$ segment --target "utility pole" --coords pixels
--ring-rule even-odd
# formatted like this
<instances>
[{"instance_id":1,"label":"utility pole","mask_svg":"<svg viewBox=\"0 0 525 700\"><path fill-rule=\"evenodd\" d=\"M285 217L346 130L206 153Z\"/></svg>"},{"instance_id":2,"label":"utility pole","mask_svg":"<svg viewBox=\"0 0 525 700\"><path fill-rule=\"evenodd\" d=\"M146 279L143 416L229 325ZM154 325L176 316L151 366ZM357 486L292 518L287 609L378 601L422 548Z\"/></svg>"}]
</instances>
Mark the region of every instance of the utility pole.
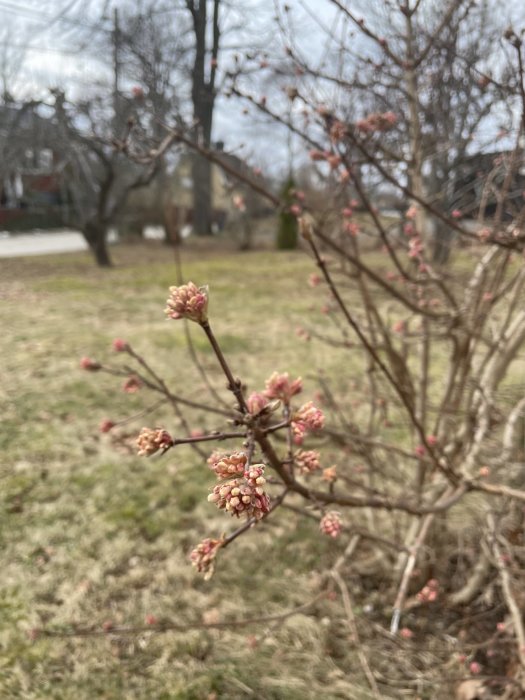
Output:
<instances>
[{"instance_id":1,"label":"utility pole","mask_svg":"<svg viewBox=\"0 0 525 700\"><path fill-rule=\"evenodd\" d=\"M120 127L120 105L119 88L120 66L119 54L120 42L120 35L118 9L115 6L113 17L113 70L114 74L113 95L113 107L114 113L113 117L114 125L114 133L116 135Z\"/></svg>"}]
</instances>

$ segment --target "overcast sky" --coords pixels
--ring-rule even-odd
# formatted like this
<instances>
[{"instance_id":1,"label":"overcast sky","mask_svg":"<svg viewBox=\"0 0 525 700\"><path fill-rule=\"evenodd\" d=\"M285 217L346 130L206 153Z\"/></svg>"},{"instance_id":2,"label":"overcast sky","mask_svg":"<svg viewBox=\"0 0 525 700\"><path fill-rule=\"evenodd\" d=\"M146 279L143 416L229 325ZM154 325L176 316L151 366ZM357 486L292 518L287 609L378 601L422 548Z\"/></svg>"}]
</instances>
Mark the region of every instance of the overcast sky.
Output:
<instances>
[{"instance_id":1,"label":"overcast sky","mask_svg":"<svg viewBox=\"0 0 525 700\"><path fill-rule=\"evenodd\" d=\"M0 0L0 79L17 98L45 98L49 87L60 86L72 97L89 94L95 89L112 89L112 51L95 53L91 48L105 36L110 38L113 25L113 11L116 7L122 12L127 6L135 4L136 0L20 0ZM286 149L285 134L274 127L269 128L250 116L243 116L241 109L224 100L219 100L215 114L215 137L232 146L232 133L238 142L246 141L253 157L263 165L267 165L269 143L281 153ZM328 0L288 0L296 39L310 60L322 56L326 45L326 32L338 32L337 21L332 3ZM244 26L228 37L227 42L246 42L248 36L260 47L273 43L272 50L282 50L282 41L272 19L275 12L274 0L234 0L233 6L251 5L251 11L245 15ZM517 30L525 26L525 0L509 0L503 4L498 19L504 23L506 13L515 19ZM387 0L347 0L347 4L371 21L371 12L384 6ZM226 65L231 58L225 51L221 59L221 65ZM445 0L427 0L441 5ZM278 5L282 7L282 0L278 0Z\"/></svg>"}]
</instances>

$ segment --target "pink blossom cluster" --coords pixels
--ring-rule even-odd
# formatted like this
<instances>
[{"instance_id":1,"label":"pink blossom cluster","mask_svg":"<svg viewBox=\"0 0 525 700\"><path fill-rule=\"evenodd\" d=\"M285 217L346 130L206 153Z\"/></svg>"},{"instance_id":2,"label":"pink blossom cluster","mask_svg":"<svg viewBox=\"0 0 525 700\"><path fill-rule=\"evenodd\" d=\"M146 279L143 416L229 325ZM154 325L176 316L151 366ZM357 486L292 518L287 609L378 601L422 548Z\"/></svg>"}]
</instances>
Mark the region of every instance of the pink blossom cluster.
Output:
<instances>
[{"instance_id":1,"label":"pink blossom cluster","mask_svg":"<svg viewBox=\"0 0 525 700\"><path fill-rule=\"evenodd\" d=\"M320 456L319 452L311 450L307 451L299 450L295 455L294 460L299 469L302 474L308 474L318 470L321 468L320 461L319 462Z\"/></svg>"},{"instance_id":2,"label":"pink blossom cluster","mask_svg":"<svg viewBox=\"0 0 525 700\"><path fill-rule=\"evenodd\" d=\"M389 111L384 113L373 113L367 116L367 117L356 122L356 127L358 130L368 134L376 132L384 132L393 128L397 122L397 117L394 112Z\"/></svg>"},{"instance_id":3,"label":"pink blossom cluster","mask_svg":"<svg viewBox=\"0 0 525 700\"><path fill-rule=\"evenodd\" d=\"M240 476L244 474L247 462L247 455L243 452L239 451L233 453L230 455L220 455L217 460L213 461L210 465L211 469L214 471L218 478L223 479L230 478L234 476Z\"/></svg>"},{"instance_id":4,"label":"pink blossom cluster","mask_svg":"<svg viewBox=\"0 0 525 700\"><path fill-rule=\"evenodd\" d=\"M207 287L197 287L192 281L187 284L179 287L173 286L169 289L170 295L167 300L167 304L165 312L169 318L174 319L184 318L199 323L203 323L207 321L208 291Z\"/></svg>"},{"instance_id":5,"label":"pink blossom cluster","mask_svg":"<svg viewBox=\"0 0 525 700\"><path fill-rule=\"evenodd\" d=\"M341 517L339 513L335 511L328 511L322 518L320 522L320 529L322 533L333 538L337 538L339 536L342 529L342 521Z\"/></svg>"},{"instance_id":6,"label":"pink blossom cluster","mask_svg":"<svg viewBox=\"0 0 525 700\"><path fill-rule=\"evenodd\" d=\"M247 468L242 478L237 478L215 485L207 500L216 504L218 508L223 509L233 516L240 517L244 515L249 518L261 519L269 510L270 500L264 489L266 481L264 477L264 464L256 464Z\"/></svg>"},{"instance_id":7,"label":"pink blossom cluster","mask_svg":"<svg viewBox=\"0 0 525 700\"><path fill-rule=\"evenodd\" d=\"M161 428L153 429L143 427L136 441L139 456L149 456L154 454L160 450L164 451L173 446L174 442L173 439L167 431Z\"/></svg>"},{"instance_id":8,"label":"pink blossom cluster","mask_svg":"<svg viewBox=\"0 0 525 700\"><path fill-rule=\"evenodd\" d=\"M435 579L430 579L427 583L416 596L419 601L423 603L428 603L436 601L438 596L439 582Z\"/></svg>"},{"instance_id":9,"label":"pink blossom cluster","mask_svg":"<svg viewBox=\"0 0 525 700\"><path fill-rule=\"evenodd\" d=\"M190 554L190 559L192 563L197 569L198 573L204 573L206 581L212 576L215 562L215 558L219 549L223 543L222 539L217 540L217 539L206 538L194 548Z\"/></svg>"},{"instance_id":10,"label":"pink blossom cluster","mask_svg":"<svg viewBox=\"0 0 525 700\"><path fill-rule=\"evenodd\" d=\"M314 432L320 430L324 427L325 418L323 412L310 401L302 405L297 412L295 412L292 418L291 424L295 443L301 445L307 432L311 431Z\"/></svg>"},{"instance_id":11,"label":"pink blossom cluster","mask_svg":"<svg viewBox=\"0 0 525 700\"><path fill-rule=\"evenodd\" d=\"M290 380L288 373L281 374L274 372L266 382L266 388L263 394L269 399L281 399L285 404L289 404L291 398L302 391L302 380L300 377L294 380Z\"/></svg>"}]
</instances>

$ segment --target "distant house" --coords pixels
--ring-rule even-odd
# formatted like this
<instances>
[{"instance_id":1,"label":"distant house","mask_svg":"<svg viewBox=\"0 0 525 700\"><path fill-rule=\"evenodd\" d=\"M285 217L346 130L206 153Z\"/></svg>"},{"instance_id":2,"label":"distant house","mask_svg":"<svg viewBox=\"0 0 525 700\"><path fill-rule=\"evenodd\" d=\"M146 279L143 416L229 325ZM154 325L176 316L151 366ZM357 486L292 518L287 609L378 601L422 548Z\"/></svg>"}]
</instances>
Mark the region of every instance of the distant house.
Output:
<instances>
[{"instance_id":1,"label":"distant house","mask_svg":"<svg viewBox=\"0 0 525 700\"><path fill-rule=\"evenodd\" d=\"M22 105L8 103L0 106L0 229L16 229L49 228L63 225L64 213L68 199L62 176L65 165L53 147L56 142L56 131L53 122L40 114L36 104L29 103Z\"/></svg>"},{"instance_id":2,"label":"distant house","mask_svg":"<svg viewBox=\"0 0 525 700\"><path fill-rule=\"evenodd\" d=\"M124 229L138 233L147 225L160 225L165 226L170 235L179 235L192 228L193 212L192 153L184 152L180 157L171 174L157 177L149 186L130 193L125 210L120 222ZM215 232L223 230L227 224L235 223L243 213L251 218L267 213L268 207L264 198L256 193L247 185L239 181L231 171L238 172L253 180L264 181L260 175L256 175L250 167L238 157L222 152L222 144L218 142L214 150L225 164L225 169L216 163L211 163L211 176L213 219Z\"/></svg>"}]
</instances>

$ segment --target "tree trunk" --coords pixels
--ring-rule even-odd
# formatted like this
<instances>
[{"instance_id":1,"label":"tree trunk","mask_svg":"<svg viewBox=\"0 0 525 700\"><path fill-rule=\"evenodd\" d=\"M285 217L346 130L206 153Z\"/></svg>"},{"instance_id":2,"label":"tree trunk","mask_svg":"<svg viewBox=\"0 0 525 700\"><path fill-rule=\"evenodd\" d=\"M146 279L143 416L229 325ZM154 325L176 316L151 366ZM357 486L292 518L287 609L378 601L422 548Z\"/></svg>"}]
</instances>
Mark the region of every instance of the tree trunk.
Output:
<instances>
[{"instance_id":1,"label":"tree trunk","mask_svg":"<svg viewBox=\"0 0 525 700\"><path fill-rule=\"evenodd\" d=\"M82 232L89 246L90 250L94 257L96 262L99 267L112 267L112 262L109 253L106 239L107 229L105 225L98 222L87 222Z\"/></svg>"},{"instance_id":2,"label":"tree trunk","mask_svg":"<svg viewBox=\"0 0 525 700\"><path fill-rule=\"evenodd\" d=\"M435 265L444 265L448 262L454 238L454 231L443 222L438 221L436 224L436 229L434 235L432 260Z\"/></svg>"},{"instance_id":3,"label":"tree trunk","mask_svg":"<svg viewBox=\"0 0 525 700\"><path fill-rule=\"evenodd\" d=\"M192 165L193 195L193 227L195 235L211 235L212 231L212 180L211 165L210 161L194 153Z\"/></svg>"},{"instance_id":4,"label":"tree trunk","mask_svg":"<svg viewBox=\"0 0 525 700\"><path fill-rule=\"evenodd\" d=\"M192 15L195 40L195 55L192 73L192 92L193 114L195 123L194 140L207 150L210 146L215 95L215 78L220 36L219 21L219 12L220 0L214 0L213 6L212 29L211 64L208 79L206 75L206 66L208 58L207 43L207 1L201 0L196 8L195 3L188 3ZM193 198L193 222L194 232L198 235L211 235L213 215L212 166L209 160L195 153L192 162Z\"/></svg>"}]
</instances>

